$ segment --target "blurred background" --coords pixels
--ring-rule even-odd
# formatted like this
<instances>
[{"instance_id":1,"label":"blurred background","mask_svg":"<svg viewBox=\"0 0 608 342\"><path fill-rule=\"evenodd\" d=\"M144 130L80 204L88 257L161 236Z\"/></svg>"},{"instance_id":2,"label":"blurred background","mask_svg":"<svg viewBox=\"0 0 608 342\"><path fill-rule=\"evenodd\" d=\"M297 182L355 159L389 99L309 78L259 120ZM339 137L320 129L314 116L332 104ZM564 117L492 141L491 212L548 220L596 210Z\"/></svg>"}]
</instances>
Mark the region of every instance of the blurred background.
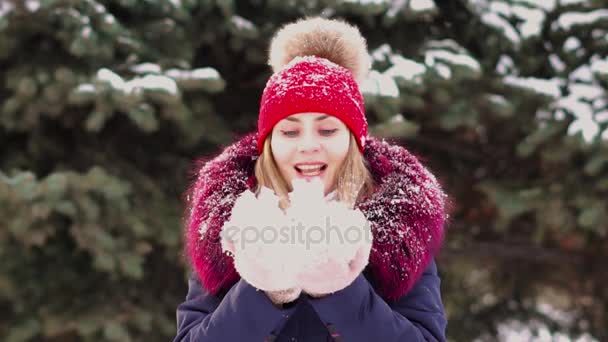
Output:
<instances>
[{"instance_id":1,"label":"blurred background","mask_svg":"<svg viewBox=\"0 0 608 342\"><path fill-rule=\"evenodd\" d=\"M608 253L608 1L592 0L393 0L303 1L289 0L0 0L0 341L168 341L176 334L175 309L185 299L189 272L182 251L183 194L191 180L192 160L213 156L241 135L256 129L260 95L271 72L266 62L270 36L283 24L310 14L344 19L360 27L373 57L373 69L363 87L371 134L393 140L419 156L444 186L456 205L447 232L445 245L437 260L442 279L442 295L449 316L448 335L451 341L608 341L608 275L605 264Z\"/></svg>"}]
</instances>

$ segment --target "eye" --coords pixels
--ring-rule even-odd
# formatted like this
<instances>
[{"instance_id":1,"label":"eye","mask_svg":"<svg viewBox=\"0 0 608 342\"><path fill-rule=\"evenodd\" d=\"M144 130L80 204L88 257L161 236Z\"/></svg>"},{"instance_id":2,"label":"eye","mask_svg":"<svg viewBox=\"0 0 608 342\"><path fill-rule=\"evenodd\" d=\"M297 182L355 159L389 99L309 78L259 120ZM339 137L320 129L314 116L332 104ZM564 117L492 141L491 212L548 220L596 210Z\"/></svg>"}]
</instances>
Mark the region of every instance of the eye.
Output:
<instances>
[{"instance_id":1,"label":"eye","mask_svg":"<svg viewBox=\"0 0 608 342\"><path fill-rule=\"evenodd\" d=\"M287 131L281 130L282 135L289 137L293 137L297 135L298 131L293 130Z\"/></svg>"},{"instance_id":2,"label":"eye","mask_svg":"<svg viewBox=\"0 0 608 342\"><path fill-rule=\"evenodd\" d=\"M322 129L324 130L320 130L321 134L325 136L329 136L336 132L338 130L336 129Z\"/></svg>"}]
</instances>

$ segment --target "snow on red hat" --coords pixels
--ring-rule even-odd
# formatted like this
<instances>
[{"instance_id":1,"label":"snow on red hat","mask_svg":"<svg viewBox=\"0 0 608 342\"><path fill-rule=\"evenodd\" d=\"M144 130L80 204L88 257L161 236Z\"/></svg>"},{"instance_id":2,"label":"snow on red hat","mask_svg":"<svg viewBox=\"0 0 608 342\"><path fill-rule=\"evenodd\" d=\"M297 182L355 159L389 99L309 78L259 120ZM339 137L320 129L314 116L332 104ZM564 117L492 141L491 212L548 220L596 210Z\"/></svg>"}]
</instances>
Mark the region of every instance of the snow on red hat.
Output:
<instances>
[{"instance_id":1,"label":"snow on red hat","mask_svg":"<svg viewBox=\"0 0 608 342\"><path fill-rule=\"evenodd\" d=\"M357 82L365 78L371 65L365 41L357 28L342 21L319 18L306 18L287 25L278 31L272 40L270 50L269 63L275 72L268 80L261 99L258 123L258 139L257 143L259 154L263 151L264 140L279 121L293 114L308 112L324 113L340 119L355 135L359 149L363 152L368 131L363 98Z\"/></svg>"}]
</instances>

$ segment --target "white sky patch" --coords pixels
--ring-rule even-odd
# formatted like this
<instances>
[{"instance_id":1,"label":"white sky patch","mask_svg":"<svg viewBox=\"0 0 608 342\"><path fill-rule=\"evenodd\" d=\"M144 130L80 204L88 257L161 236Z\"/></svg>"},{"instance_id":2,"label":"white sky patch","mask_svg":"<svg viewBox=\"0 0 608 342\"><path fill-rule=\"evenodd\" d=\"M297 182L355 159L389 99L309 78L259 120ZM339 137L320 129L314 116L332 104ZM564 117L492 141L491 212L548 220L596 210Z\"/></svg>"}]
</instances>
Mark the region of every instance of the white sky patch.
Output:
<instances>
[{"instance_id":1,"label":"white sky patch","mask_svg":"<svg viewBox=\"0 0 608 342\"><path fill-rule=\"evenodd\" d=\"M435 9L435 5L434 1L430 0L411 0L409 5L412 10L415 11L424 11L431 10Z\"/></svg>"},{"instance_id":2,"label":"white sky patch","mask_svg":"<svg viewBox=\"0 0 608 342\"><path fill-rule=\"evenodd\" d=\"M399 97L399 90L393 78L387 75L380 73L375 70L371 70L368 76L364 81L361 88L362 93L365 93L370 95L392 97Z\"/></svg>"},{"instance_id":3,"label":"white sky patch","mask_svg":"<svg viewBox=\"0 0 608 342\"><path fill-rule=\"evenodd\" d=\"M391 57L391 61L394 65L385 71L386 76L395 77L401 77L407 80L414 82L418 84L422 83L422 76L427 70L425 65L417 62L410 59L407 59L401 56L396 55Z\"/></svg>"},{"instance_id":4,"label":"white sky patch","mask_svg":"<svg viewBox=\"0 0 608 342\"><path fill-rule=\"evenodd\" d=\"M604 9L600 9L595 11L587 12L568 12L564 13L560 16L556 22L554 22L552 27L554 30L558 28L554 25L557 25L564 30L570 30L572 26L579 25L587 25L592 24L599 20L608 20L608 10Z\"/></svg>"},{"instance_id":5,"label":"white sky patch","mask_svg":"<svg viewBox=\"0 0 608 342\"><path fill-rule=\"evenodd\" d=\"M531 77L526 78L522 77L517 77L508 75L503 78L505 83L510 85L519 87L529 89L533 91L556 98L561 96L560 86L564 85L564 80L555 78L551 79L542 79Z\"/></svg>"},{"instance_id":6,"label":"white sky patch","mask_svg":"<svg viewBox=\"0 0 608 342\"><path fill-rule=\"evenodd\" d=\"M139 74L151 73L155 73L160 74L161 72L161 67L158 65L154 63L140 63L142 64L135 65L131 67L131 71L132 71Z\"/></svg>"},{"instance_id":7,"label":"white sky patch","mask_svg":"<svg viewBox=\"0 0 608 342\"><path fill-rule=\"evenodd\" d=\"M171 69L166 72L166 75L174 79L179 80L216 80L221 78L219 73L216 69L209 67L204 68L200 68L192 70L185 70Z\"/></svg>"}]
</instances>

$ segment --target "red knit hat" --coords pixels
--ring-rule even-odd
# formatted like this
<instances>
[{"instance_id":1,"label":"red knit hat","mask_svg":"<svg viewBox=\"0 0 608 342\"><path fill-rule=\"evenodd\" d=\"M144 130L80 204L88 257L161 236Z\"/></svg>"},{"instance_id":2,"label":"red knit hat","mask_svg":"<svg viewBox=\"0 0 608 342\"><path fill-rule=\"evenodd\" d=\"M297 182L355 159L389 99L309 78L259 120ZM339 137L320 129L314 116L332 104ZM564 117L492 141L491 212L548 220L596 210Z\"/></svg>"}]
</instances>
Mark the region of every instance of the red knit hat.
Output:
<instances>
[{"instance_id":1,"label":"red knit hat","mask_svg":"<svg viewBox=\"0 0 608 342\"><path fill-rule=\"evenodd\" d=\"M368 131L363 98L356 81L365 78L370 66L370 61L365 42L358 29L342 21L319 18L304 19L285 26L277 32L271 44L269 63L275 72L268 81L261 99L258 123L258 152L262 153L265 139L279 121L293 114L309 112L328 114L341 120L355 135L359 149L363 153Z\"/></svg>"}]
</instances>

